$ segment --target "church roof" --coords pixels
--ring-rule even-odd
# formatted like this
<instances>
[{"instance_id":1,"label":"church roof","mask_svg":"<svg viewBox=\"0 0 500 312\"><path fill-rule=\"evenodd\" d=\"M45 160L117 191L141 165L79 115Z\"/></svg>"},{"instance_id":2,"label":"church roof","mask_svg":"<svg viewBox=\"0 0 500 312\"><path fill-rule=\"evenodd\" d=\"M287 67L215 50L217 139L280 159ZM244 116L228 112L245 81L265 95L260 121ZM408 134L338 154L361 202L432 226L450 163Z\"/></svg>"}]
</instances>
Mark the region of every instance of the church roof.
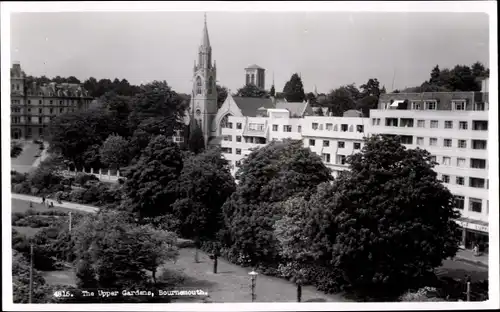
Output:
<instances>
[{"instance_id":1,"label":"church roof","mask_svg":"<svg viewBox=\"0 0 500 312\"><path fill-rule=\"evenodd\" d=\"M287 109L290 113L290 117L299 116L297 117L302 117L306 108L307 105L308 107L308 104L304 102L295 102L277 101L276 106L276 108L285 109Z\"/></svg>"},{"instance_id":2,"label":"church roof","mask_svg":"<svg viewBox=\"0 0 500 312\"><path fill-rule=\"evenodd\" d=\"M253 64L251 65L244 69L265 69L255 64Z\"/></svg>"},{"instance_id":3,"label":"church roof","mask_svg":"<svg viewBox=\"0 0 500 312\"><path fill-rule=\"evenodd\" d=\"M267 98L260 98L242 97L238 97L234 96L233 98L235 103L241 111L242 115L248 117L257 117L257 111L262 108L268 109L271 108L275 108L275 107L271 99Z\"/></svg>"}]
</instances>

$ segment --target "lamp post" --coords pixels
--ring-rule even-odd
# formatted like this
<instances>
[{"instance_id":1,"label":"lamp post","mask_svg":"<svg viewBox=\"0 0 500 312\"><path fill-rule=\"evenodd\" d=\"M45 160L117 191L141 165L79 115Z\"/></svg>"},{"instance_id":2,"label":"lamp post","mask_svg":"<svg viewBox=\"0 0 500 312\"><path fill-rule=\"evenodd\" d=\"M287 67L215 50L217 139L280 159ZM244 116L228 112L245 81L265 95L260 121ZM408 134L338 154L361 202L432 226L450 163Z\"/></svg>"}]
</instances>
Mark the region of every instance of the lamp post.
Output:
<instances>
[{"instance_id":1,"label":"lamp post","mask_svg":"<svg viewBox=\"0 0 500 312\"><path fill-rule=\"evenodd\" d=\"M256 284L256 280L258 273L253 270L252 271L248 273L251 277L251 290L252 302L254 302L256 298L255 292Z\"/></svg>"}]
</instances>

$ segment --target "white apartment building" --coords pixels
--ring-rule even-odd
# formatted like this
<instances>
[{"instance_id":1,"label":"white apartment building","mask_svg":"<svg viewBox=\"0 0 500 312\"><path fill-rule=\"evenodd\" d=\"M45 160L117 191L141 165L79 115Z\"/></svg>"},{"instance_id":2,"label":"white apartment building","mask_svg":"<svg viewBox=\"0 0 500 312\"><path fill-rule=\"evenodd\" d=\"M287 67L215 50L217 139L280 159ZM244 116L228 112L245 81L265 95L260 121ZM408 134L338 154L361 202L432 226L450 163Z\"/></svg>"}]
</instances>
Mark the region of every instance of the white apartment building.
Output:
<instances>
[{"instance_id":1,"label":"white apartment building","mask_svg":"<svg viewBox=\"0 0 500 312\"><path fill-rule=\"evenodd\" d=\"M403 144L408 148L422 148L430 152L439 164L435 168L439 178L455 197L455 205L462 215L456 222L462 227L462 247L470 249L477 243L482 242L487 253L489 200L488 157L487 145L488 137L488 92L437 92L436 93L386 94L381 97L378 109L370 110L370 118L350 117L312 116L312 112L307 103L293 103L279 102L274 104L275 108L269 108L268 104L260 106L251 116L226 114L227 122L221 124L220 129L222 137L221 145L225 158L230 162L232 175L235 175L243 159L255 148L264 146L270 141L288 138L302 140L304 145L319 155L335 176L341 171L349 168L345 163L346 157L362 149L364 137L374 134L399 135Z\"/></svg>"}]
</instances>

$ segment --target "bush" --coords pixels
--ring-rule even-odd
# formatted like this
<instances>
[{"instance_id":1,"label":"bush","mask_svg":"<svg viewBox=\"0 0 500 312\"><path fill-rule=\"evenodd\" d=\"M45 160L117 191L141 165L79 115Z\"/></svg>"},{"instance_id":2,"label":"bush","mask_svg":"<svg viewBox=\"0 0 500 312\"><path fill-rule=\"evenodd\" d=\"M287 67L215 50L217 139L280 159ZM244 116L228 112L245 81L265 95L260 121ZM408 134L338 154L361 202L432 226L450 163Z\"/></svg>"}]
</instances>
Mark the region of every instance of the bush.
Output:
<instances>
[{"instance_id":1,"label":"bush","mask_svg":"<svg viewBox=\"0 0 500 312\"><path fill-rule=\"evenodd\" d=\"M92 180L97 181L99 180L97 177L91 174L82 173L80 172L75 176L74 181L77 184L82 185L82 186L86 184L87 181L92 181Z\"/></svg>"},{"instance_id":2,"label":"bush","mask_svg":"<svg viewBox=\"0 0 500 312\"><path fill-rule=\"evenodd\" d=\"M440 301L446 301L446 300L438 298L437 295L437 291L435 288L431 287L423 287L415 292L409 291L404 294L400 296L399 301L406 302L426 302L433 301L431 302Z\"/></svg>"},{"instance_id":3,"label":"bush","mask_svg":"<svg viewBox=\"0 0 500 312\"><path fill-rule=\"evenodd\" d=\"M23 174L15 171L11 171L11 183L12 185L24 182L27 180L27 174Z\"/></svg>"},{"instance_id":4,"label":"bush","mask_svg":"<svg viewBox=\"0 0 500 312\"><path fill-rule=\"evenodd\" d=\"M47 227L52 225L53 224L57 223L57 219L53 218L55 217L45 216L31 215L27 215L23 218L17 219L16 220L12 219L12 226L28 227L35 228Z\"/></svg>"},{"instance_id":5,"label":"bush","mask_svg":"<svg viewBox=\"0 0 500 312\"><path fill-rule=\"evenodd\" d=\"M164 269L164 270L157 279L157 283L162 286L178 286L185 282L186 278L186 275L182 272L177 270L169 269Z\"/></svg>"},{"instance_id":6,"label":"bush","mask_svg":"<svg viewBox=\"0 0 500 312\"><path fill-rule=\"evenodd\" d=\"M21 194L30 194L31 192L31 188L28 182L27 181L23 181L25 182L14 184L12 189L14 193Z\"/></svg>"}]
</instances>

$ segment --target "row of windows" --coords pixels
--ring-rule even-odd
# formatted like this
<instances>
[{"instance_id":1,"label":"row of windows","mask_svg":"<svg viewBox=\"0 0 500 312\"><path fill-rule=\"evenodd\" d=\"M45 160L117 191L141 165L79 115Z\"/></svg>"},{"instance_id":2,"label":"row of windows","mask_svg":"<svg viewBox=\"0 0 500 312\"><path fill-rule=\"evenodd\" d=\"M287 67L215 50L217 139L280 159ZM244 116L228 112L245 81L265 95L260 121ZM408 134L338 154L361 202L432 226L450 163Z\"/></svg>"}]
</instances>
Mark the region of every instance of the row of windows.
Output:
<instances>
[{"instance_id":1,"label":"row of windows","mask_svg":"<svg viewBox=\"0 0 500 312\"><path fill-rule=\"evenodd\" d=\"M482 213L483 209L483 200L478 198L474 198L470 197L469 200L468 211L476 212L478 213ZM454 205L456 209L463 210L465 209L465 197L460 195L455 195L454 198ZM489 214L489 200L487 200L486 203L486 214Z\"/></svg>"},{"instance_id":2,"label":"row of windows","mask_svg":"<svg viewBox=\"0 0 500 312\"><path fill-rule=\"evenodd\" d=\"M358 150L361 149L361 143L357 142L353 142L353 148L354 150ZM346 146L346 142L342 141L337 141L337 147L340 148L345 148ZM325 147L329 147L330 145L330 140L322 140L322 146ZM316 140L314 139L309 139L309 146L316 146Z\"/></svg>"},{"instance_id":3,"label":"row of windows","mask_svg":"<svg viewBox=\"0 0 500 312\"><path fill-rule=\"evenodd\" d=\"M462 149L467 149L469 140L459 139L455 140L455 144L452 144L454 140L450 138L446 138L442 139L442 145L438 144L438 138L430 137L428 140L428 146L439 146L452 148L454 147ZM470 140L470 148L476 150L487 150L487 140L472 139L474 140ZM413 136L401 136L402 142L404 144L413 144ZM416 137L416 145L421 146L425 145L425 141L426 141L424 137Z\"/></svg>"},{"instance_id":4,"label":"row of windows","mask_svg":"<svg viewBox=\"0 0 500 312\"><path fill-rule=\"evenodd\" d=\"M12 107L11 110L12 113L20 113L21 111L22 110L18 107ZM56 110L57 109L51 108L49 110L49 114L54 114ZM38 112L39 114L43 114L43 109L39 107ZM59 108L59 113L63 113L64 112L64 108ZM30 113L32 112L31 108L29 108L28 107L27 112ZM68 108L67 107L66 112L70 112L70 108ZM71 108L71 112L74 112L74 108ZM46 111L47 113L47 110Z\"/></svg>"},{"instance_id":5,"label":"row of windows","mask_svg":"<svg viewBox=\"0 0 500 312\"><path fill-rule=\"evenodd\" d=\"M456 158L456 162L452 163L451 157L447 156L442 156L438 160L436 156L431 156L431 159L441 165L447 166L451 166L453 165L460 168L466 168L467 166L467 160L466 158L458 157ZM469 167L473 169L487 169L487 163L486 159L472 158L470 158Z\"/></svg>"},{"instance_id":6,"label":"row of windows","mask_svg":"<svg viewBox=\"0 0 500 312\"><path fill-rule=\"evenodd\" d=\"M196 89L197 94L201 94L202 92L202 81L200 77L197 77L196 82L197 89ZM212 94L213 90L213 79L211 76L208 80L207 87L207 92L208 94Z\"/></svg>"},{"instance_id":7,"label":"row of windows","mask_svg":"<svg viewBox=\"0 0 500 312\"><path fill-rule=\"evenodd\" d=\"M17 124L21 123L21 117L13 116L15 117L11 117L12 124ZM36 117L32 117L32 118L27 117L25 120L25 123L31 123L36 120ZM38 117L38 123L43 123L44 121L43 117ZM49 120L51 120L55 118L57 116L48 116Z\"/></svg>"},{"instance_id":8,"label":"row of windows","mask_svg":"<svg viewBox=\"0 0 500 312\"><path fill-rule=\"evenodd\" d=\"M78 101L74 100L67 100L66 103L66 105L73 105L77 104ZM32 100L27 100L27 104L30 105L30 104L35 104L36 102L34 99L32 103ZM20 100L12 100L12 104L20 104L19 101ZM64 100L59 100L59 105L65 105ZM43 102L42 100L38 100L38 104L42 106ZM54 100L49 100L49 104L52 105L54 104ZM85 100L84 103L88 104L92 101L89 100Z\"/></svg>"},{"instance_id":9,"label":"row of windows","mask_svg":"<svg viewBox=\"0 0 500 312\"><path fill-rule=\"evenodd\" d=\"M345 165L346 163L346 156L344 155L337 155L335 161L336 159L335 164ZM322 153L321 156L323 162L327 163L331 163L331 155L328 153Z\"/></svg>"},{"instance_id":10,"label":"row of windows","mask_svg":"<svg viewBox=\"0 0 500 312\"><path fill-rule=\"evenodd\" d=\"M292 126L290 125L283 125L283 132L292 132ZM272 127L272 131L277 133L279 125L273 124ZM297 132L301 132L301 125L297 126Z\"/></svg>"},{"instance_id":11,"label":"row of windows","mask_svg":"<svg viewBox=\"0 0 500 312\"><path fill-rule=\"evenodd\" d=\"M466 186L466 181L467 177L459 176L455 176L455 180L452 180L450 175L441 174L441 180L443 183L450 184L454 184L458 185L484 189L489 189L489 179L479 178L473 177L469 177L467 181L467 185Z\"/></svg>"},{"instance_id":12,"label":"row of windows","mask_svg":"<svg viewBox=\"0 0 500 312\"><path fill-rule=\"evenodd\" d=\"M354 125L342 124L340 126L340 132L353 132L354 130ZM326 123L324 129L327 131L339 131L339 125L330 123ZM322 131L323 129L323 124L313 123L312 124L312 129L314 130L318 130ZM356 132L364 133L364 126L362 125L356 125Z\"/></svg>"},{"instance_id":13,"label":"row of windows","mask_svg":"<svg viewBox=\"0 0 500 312\"><path fill-rule=\"evenodd\" d=\"M385 118L385 126L390 127L414 127L414 118ZM488 131L488 121L484 120L472 120L472 130L479 131ZM469 126L469 121L458 121L458 130L468 130ZM444 129L455 129L455 122L451 120L445 120L444 123ZM439 120L430 120L429 125L431 129L437 129L441 126ZM427 128L427 120L417 120L417 128ZM372 118L372 125L376 126L380 125L381 118Z\"/></svg>"},{"instance_id":14,"label":"row of windows","mask_svg":"<svg viewBox=\"0 0 500 312\"><path fill-rule=\"evenodd\" d=\"M437 100L424 100L426 101L418 100L410 101L410 106L408 107L412 110L437 110ZM451 100L451 110L460 111L466 111L466 99L459 99L457 100ZM485 111L485 103L479 102L474 104L473 110L480 111ZM395 108L399 106L398 102L405 102L403 101L399 101L391 103L385 103L385 109Z\"/></svg>"}]
</instances>

